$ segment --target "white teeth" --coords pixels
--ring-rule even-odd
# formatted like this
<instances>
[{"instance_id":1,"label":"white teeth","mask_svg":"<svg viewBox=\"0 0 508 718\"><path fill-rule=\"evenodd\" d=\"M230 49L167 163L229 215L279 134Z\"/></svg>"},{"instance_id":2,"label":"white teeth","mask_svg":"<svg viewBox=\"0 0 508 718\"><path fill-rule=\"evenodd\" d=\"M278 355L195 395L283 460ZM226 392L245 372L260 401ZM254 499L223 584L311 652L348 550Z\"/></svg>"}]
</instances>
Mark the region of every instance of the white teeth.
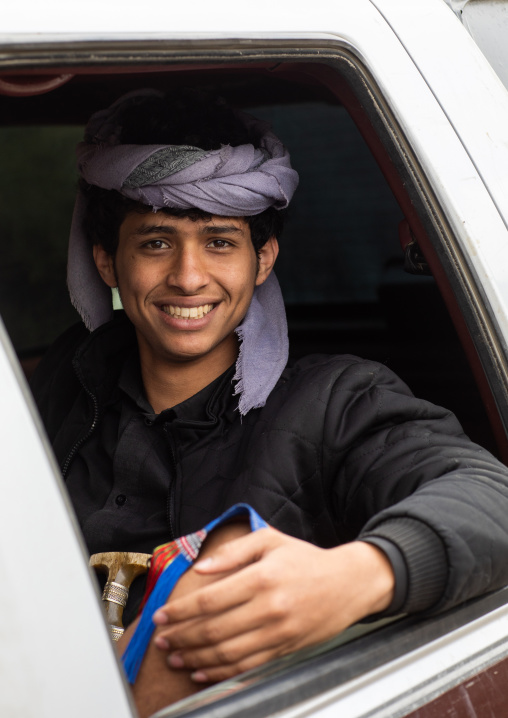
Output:
<instances>
[{"instance_id":1,"label":"white teeth","mask_svg":"<svg viewBox=\"0 0 508 718\"><path fill-rule=\"evenodd\" d=\"M161 307L164 312L170 315L185 318L202 318L214 308L214 304L206 304L195 307L182 307L170 305L165 305Z\"/></svg>"}]
</instances>

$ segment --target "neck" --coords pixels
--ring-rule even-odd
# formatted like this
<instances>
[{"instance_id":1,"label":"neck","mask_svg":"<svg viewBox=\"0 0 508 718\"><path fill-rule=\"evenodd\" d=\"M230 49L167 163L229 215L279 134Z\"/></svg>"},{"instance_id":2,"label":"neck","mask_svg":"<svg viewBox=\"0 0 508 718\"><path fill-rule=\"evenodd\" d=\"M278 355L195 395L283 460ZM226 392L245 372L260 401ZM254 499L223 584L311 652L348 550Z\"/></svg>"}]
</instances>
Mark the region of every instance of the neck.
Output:
<instances>
[{"instance_id":1,"label":"neck","mask_svg":"<svg viewBox=\"0 0 508 718\"><path fill-rule=\"evenodd\" d=\"M201 357L197 360L186 362L174 362L163 359L154 361L153 356L149 359L140 351L141 374L147 400L157 414L182 402L194 395L207 386L227 370L235 362L238 352L237 347L234 353L230 353L219 358L213 357Z\"/></svg>"}]
</instances>

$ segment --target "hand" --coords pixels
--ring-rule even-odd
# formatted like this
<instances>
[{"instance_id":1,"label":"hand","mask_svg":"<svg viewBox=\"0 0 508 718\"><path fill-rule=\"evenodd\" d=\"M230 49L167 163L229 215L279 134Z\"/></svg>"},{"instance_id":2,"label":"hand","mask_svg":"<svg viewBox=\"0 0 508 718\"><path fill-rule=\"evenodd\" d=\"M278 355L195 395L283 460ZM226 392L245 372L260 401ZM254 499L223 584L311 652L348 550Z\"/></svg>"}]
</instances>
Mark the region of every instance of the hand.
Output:
<instances>
[{"instance_id":1,"label":"hand","mask_svg":"<svg viewBox=\"0 0 508 718\"><path fill-rule=\"evenodd\" d=\"M154 621L160 628L154 643L161 649L171 651L168 660L170 667L190 669L195 682L214 682L226 679L270 660L327 639L368 615L386 609L393 596L394 578L390 563L382 551L369 544L357 541L332 549L321 549L268 527L224 544L208 558L195 564L194 570L203 575L217 575L220 579L181 598L171 600L154 614Z\"/></svg>"}]
</instances>

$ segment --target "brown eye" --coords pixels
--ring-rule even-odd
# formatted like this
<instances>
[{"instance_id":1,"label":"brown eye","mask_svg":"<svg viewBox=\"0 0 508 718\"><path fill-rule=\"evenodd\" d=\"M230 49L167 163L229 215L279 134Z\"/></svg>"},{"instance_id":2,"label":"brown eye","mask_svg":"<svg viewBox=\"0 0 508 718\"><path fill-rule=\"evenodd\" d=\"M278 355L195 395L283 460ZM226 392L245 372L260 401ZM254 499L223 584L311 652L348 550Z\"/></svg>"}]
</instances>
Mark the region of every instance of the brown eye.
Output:
<instances>
[{"instance_id":1,"label":"brown eye","mask_svg":"<svg viewBox=\"0 0 508 718\"><path fill-rule=\"evenodd\" d=\"M167 243L162 240L151 240L144 245L144 246L150 249L155 249L155 250L167 248Z\"/></svg>"},{"instance_id":2,"label":"brown eye","mask_svg":"<svg viewBox=\"0 0 508 718\"><path fill-rule=\"evenodd\" d=\"M226 248L230 246L229 242L223 239L215 239L209 243L209 246L220 249Z\"/></svg>"}]
</instances>

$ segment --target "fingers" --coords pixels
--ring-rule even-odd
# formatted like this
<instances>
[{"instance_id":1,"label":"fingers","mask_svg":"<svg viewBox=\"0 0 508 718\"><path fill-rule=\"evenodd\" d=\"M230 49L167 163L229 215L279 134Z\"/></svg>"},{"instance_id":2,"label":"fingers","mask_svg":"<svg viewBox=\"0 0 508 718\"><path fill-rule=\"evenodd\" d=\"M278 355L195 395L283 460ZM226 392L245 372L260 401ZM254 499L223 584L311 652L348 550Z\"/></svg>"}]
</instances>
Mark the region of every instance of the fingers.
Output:
<instances>
[{"instance_id":1,"label":"fingers","mask_svg":"<svg viewBox=\"0 0 508 718\"><path fill-rule=\"evenodd\" d=\"M264 628L244 632L241 637L235 636L216 645L212 646L208 645L191 649L179 649L168 654L168 663L174 667L184 667L192 670L223 666L230 666L238 663L247 657L261 650L268 653L276 644Z\"/></svg>"},{"instance_id":2,"label":"fingers","mask_svg":"<svg viewBox=\"0 0 508 718\"><path fill-rule=\"evenodd\" d=\"M205 588L196 590L184 598L172 599L164 606L154 613L153 620L156 625L162 625L172 622L188 620L200 616L221 612L249 600L258 588L255 575L248 570L251 565L261 565L260 560L269 552L279 547L287 537L274 529L266 528L231 541L213 551L213 556L198 562L192 567L192 571L202 575L226 574L232 572L231 576L223 577L220 581Z\"/></svg>"},{"instance_id":3,"label":"fingers","mask_svg":"<svg viewBox=\"0 0 508 718\"><path fill-rule=\"evenodd\" d=\"M206 586L178 599L170 601L153 614L153 622L159 626L185 621L226 611L248 601L252 594L251 582L248 575L244 581L237 581L235 575L225 578L219 582Z\"/></svg>"},{"instance_id":4,"label":"fingers","mask_svg":"<svg viewBox=\"0 0 508 718\"><path fill-rule=\"evenodd\" d=\"M232 676L262 662L290 652L298 647L299 632L298 623L294 621L286 601L274 600L258 597L243 605L220 615L181 623L161 630L155 639L156 647L170 652L168 662L171 668L182 668L196 672L200 672L200 676L193 679L199 682L213 681Z\"/></svg>"},{"instance_id":5,"label":"fingers","mask_svg":"<svg viewBox=\"0 0 508 718\"><path fill-rule=\"evenodd\" d=\"M167 650L200 648L207 646L213 648L217 645L238 635L256 630L263 625L263 619L258 616L256 611L251 610L244 605L237 608L207 619L198 619L182 622L159 631L154 641L159 648Z\"/></svg>"},{"instance_id":6,"label":"fingers","mask_svg":"<svg viewBox=\"0 0 508 718\"><path fill-rule=\"evenodd\" d=\"M215 683L232 678L240 674L264 664L278 656L271 651L261 651L261 652L250 655L236 663L228 665L222 665L215 667L200 668L195 670L191 673L191 679L196 683Z\"/></svg>"},{"instance_id":7,"label":"fingers","mask_svg":"<svg viewBox=\"0 0 508 718\"><path fill-rule=\"evenodd\" d=\"M273 528L265 528L228 542L215 550L212 556L195 563L194 568L198 573L210 574L236 570L260 560L266 551L276 545L279 540L280 533Z\"/></svg>"},{"instance_id":8,"label":"fingers","mask_svg":"<svg viewBox=\"0 0 508 718\"><path fill-rule=\"evenodd\" d=\"M278 637L265 627L257 629L232 638L212 647L208 646L190 650L181 649L170 653L167 660L170 667L178 669L182 668L192 671L192 679L196 682L214 682L231 677L277 657L292 650L290 648L282 649Z\"/></svg>"}]
</instances>

